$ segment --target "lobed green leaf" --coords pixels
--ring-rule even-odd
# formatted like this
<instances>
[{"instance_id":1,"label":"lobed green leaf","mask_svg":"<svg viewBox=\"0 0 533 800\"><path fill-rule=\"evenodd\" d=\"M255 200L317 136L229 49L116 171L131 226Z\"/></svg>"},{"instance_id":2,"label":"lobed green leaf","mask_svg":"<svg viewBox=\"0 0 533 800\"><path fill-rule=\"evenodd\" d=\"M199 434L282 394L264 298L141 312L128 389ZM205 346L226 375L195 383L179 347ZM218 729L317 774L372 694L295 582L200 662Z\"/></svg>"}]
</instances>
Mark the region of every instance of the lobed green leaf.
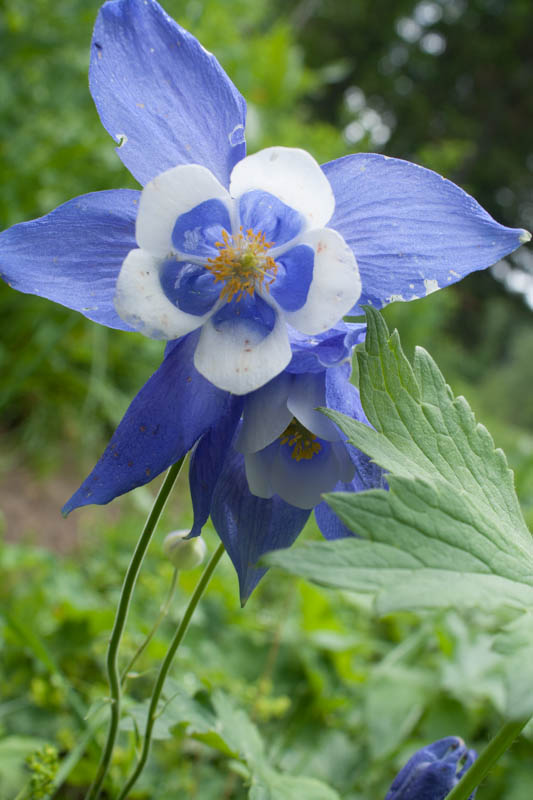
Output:
<instances>
[{"instance_id":1,"label":"lobed green leaf","mask_svg":"<svg viewBox=\"0 0 533 800\"><path fill-rule=\"evenodd\" d=\"M397 332L390 336L381 314L369 307L367 311L368 332L364 349L358 354L362 405L373 428L333 411L324 411L348 435L348 440L388 471L389 491L381 489L358 493L327 494L326 500L345 524L361 537L326 543L313 543L288 551L278 551L267 556L265 562L324 585L361 592L374 593L379 613L402 609L421 610L442 607L479 607L489 612L530 608L533 604L533 541L522 515L504 453L497 448L485 427L477 423L464 397L455 398L433 360L423 349L417 349L412 366L402 350Z\"/></svg>"}]
</instances>

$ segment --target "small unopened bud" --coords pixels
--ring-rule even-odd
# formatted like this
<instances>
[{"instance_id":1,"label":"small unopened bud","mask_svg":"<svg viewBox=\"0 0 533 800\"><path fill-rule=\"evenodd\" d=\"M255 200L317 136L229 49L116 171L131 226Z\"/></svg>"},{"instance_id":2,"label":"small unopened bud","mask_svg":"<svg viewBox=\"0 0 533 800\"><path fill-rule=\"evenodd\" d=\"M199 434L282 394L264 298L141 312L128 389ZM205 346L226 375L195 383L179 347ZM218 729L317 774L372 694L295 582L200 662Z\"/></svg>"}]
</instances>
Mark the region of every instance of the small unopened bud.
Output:
<instances>
[{"instance_id":1,"label":"small unopened bud","mask_svg":"<svg viewBox=\"0 0 533 800\"><path fill-rule=\"evenodd\" d=\"M184 538L189 534L189 530L178 530L172 532L165 537L163 544L163 550L165 554L176 568L181 571L185 571L193 569L202 563L206 554L206 546L204 541L200 536L189 539Z\"/></svg>"},{"instance_id":2,"label":"small unopened bud","mask_svg":"<svg viewBox=\"0 0 533 800\"><path fill-rule=\"evenodd\" d=\"M452 736L437 741L418 750L397 775L386 796L385 800L443 800L458 782L477 757L477 753L473 750L468 750L461 738ZM476 789L468 799L473 800Z\"/></svg>"}]
</instances>

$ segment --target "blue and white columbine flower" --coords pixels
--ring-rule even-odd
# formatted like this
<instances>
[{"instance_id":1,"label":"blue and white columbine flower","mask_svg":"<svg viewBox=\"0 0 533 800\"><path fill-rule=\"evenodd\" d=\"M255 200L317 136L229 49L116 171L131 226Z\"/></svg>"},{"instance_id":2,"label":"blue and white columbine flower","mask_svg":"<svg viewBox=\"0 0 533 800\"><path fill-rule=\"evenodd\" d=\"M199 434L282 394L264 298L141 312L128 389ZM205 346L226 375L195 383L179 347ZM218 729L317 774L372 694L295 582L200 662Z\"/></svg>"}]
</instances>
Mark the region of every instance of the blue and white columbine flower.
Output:
<instances>
[{"instance_id":1,"label":"blue and white columbine flower","mask_svg":"<svg viewBox=\"0 0 533 800\"><path fill-rule=\"evenodd\" d=\"M249 393L279 374L291 360L288 325L305 334L321 334L336 324L358 301L362 287L354 255L337 231L324 227L333 215L335 201L329 182L315 160L305 151L272 146L238 162L232 171L228 191L206 167L194 164L176 166L151 180L142 191L136 223L136 237L139 247L128 253L118 277L115 300L116 311L130 325L150 337L172 340L201 328L194 356L195 368L213 384L235 394Z\"/></svg>"},{"instance_id":2,"label":"blue and white columbine flower","mask_svg":"<svg viewBox=\"0 0 533 800\"><path fill-rule=\"evenodd\" d=\"M331 421L315 409L319 407L333 407L327 396L330 384L339 371L341 384L345 384L345 392L350 392L349 369L331 368L322 372L297 374L284 371L265 386L244 398L242 424L234 444L236 450L244 455L247 483L252 494L269 500L275 493L290 504L303 509L311 509L321 502L323 493L332 490L339 481L349 483L354 477L355 469L345 444L345 438Z\"/></svg>"},{"instance_id":3,"label":"blue and white columbine flower","mask_svg":"<svg viewBox=\"0 0 533 800\"><path fill-rule=\"evenodd\" d=\"M116 153L145 189L100 191L71 200L41 219L22 223L0 234L0 276L15 289L49 298L112 328L140 331L169 341L163 362L131 404L96 468L66 505L65 512L88 503L104 503L152 479L196 445L191 475L196 531L209 512L239 572L244 597L259 579L253 566L264 551L292 543L311 511L294 504L308 505L318 494L304 498L296 477L334 453L339 484L359 490L379 479L362 455L350 455L356 474L346 485L349 467L330 431L314 428L295 398L306 373L325 372L326 405L336 407L326 388L340 375L339 406L354 396L339 364L348 357L359 334L338 320L344 313L360 314L363 303L379 308L395 300L410 300L455 282L473 270L484 269L531 238L526 231L502 227L467 194L435 173L404 161L373 154L356 154L319 166L304 151L273 148L245 157L245 101L212 55L166 14L156 0L109 0L99 12L91 47L90 88L103 124L119 145ZM276 401L317 439L298 439L291 419L279 435L268 410L262 425L265 446L255 451L246 419L261 404L248 397L284 372L302 377L289 379L292 388L276 393ZM292 448L286 488L277 483L264 453L275 441L276 459L283 448ZM314 509L321 528L328 538L347 534L320 502ZM246 477L245 457L253 488L271 499L251 494ZM300 440L302 457L291 459Z\"/></svg>"}]
</instances>

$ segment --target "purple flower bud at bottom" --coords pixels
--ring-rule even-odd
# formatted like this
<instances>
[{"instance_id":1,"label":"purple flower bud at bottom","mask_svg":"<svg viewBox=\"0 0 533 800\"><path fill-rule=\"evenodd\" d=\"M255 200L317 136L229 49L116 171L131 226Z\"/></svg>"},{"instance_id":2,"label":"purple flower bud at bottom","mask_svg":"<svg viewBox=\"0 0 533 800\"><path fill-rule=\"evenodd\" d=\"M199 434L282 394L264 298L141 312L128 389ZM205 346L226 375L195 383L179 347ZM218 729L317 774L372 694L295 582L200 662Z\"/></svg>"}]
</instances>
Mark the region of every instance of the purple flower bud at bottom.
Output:
<instances>
[{"instance_id":1,"label":"purple flower bud at bottom","mask_svg":"<svg viewBox=\"0 0 533 800\"><path fill-rule=\"evenodd\" d=\"M453 736L444 738L422 748L417 751L400 771L394 780L384 800L443 800L461 778L477 757L477 753L473 750L468 750L462 739ZM470 796L469 800L473 800L476 789Z\"/></svg>"}]
</instances>

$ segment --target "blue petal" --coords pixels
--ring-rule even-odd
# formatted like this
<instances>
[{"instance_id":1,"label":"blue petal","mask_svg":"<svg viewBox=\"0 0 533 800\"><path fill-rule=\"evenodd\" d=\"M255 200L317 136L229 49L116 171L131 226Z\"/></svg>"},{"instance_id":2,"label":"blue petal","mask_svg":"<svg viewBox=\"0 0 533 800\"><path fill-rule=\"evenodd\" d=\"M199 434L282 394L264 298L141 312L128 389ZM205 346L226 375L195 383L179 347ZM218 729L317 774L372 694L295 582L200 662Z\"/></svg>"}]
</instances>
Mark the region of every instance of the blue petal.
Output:
<instances>
[{"instance_id":1,"label":"blue petal","mask_svg":"<svg viewBox=\"0 0 533 800\"><path fill-rule=\"evenodd\" d=\"M314 250L307 245L299 245L292 248L276 259L279 266L278 272L275 280L271 287L271 293L282 308L287 311L295 311L303 307L307 299L310 285L313 277L314 257Z\"/></svg>"},{"instance_id":2,"label":"blue petal","mask_svg":"<svg viewBox=\"0 0 533 800\"><path fill-rule=\"evenodd\" d=\"M193 368L193 355L199 335L193 333L177 341L172 349L168 349L164 361L134 399L104 453L90 475L64 507L64 514L86 504L105 504L118 496L150 481L157 475L187 453L201 436L231 411L233 401L229 394L213 386Z\"/></svg>"},{"instance_id":3,"label":"blue petal","mask_svg":"<svg viewBox=\"0 0 533 800\"><path fill-rule=\"evenodd\" d=\"M104 4L99 13L93 35L89 78L92 95L104 126L114 139L121 142L116 152L130 172L143 184L169 168L182 164L203 164L227 187L232 167L244 156L245 102L214 56L206 51L195 38L172 20L155 0L115 0Z\"/></svg>"},{"instance_id":4,"label":"blue petal","mask_svg":"<svg viewBox=\"0 0 533 800\"><path fill-rule=\"evenodd\" d=\"M230 447L241 414L243 401L242 397L233 396L228 405L227 413L216 422L199 441L191 456L189 472L190 491L194 515L194 523L189 536L198 536L210 515L212 496Z\"/></svg>"},{"instance_id":5,"label":"blue petal","mask_svg":"<svg viewBox=\"0 0 533 800\"><path fill-rule=\"evenodd\" d=\"M223 542L237 572L239 582L241 602L243 606L267 569L255 567L260 557L272 550L290 547L303 528L309 516L310 511L296 508L286 503L278 497L266 500L252 495L249 491L245 475L243 456L232 450L229 454L214 492L211 510L211 516L214 526Z\"/></svg>"},{"instance_id":6,"label":"blue petal","mask_svg":"<svg viewBox=\"0 0 533 800\"><path fill-rule=\"evenodd\" d=\"M135 221L140 193L132 190L110 190L83 195L62 205L44 217L16 225L0 234L0 277L13 288L25 293L36 294L80 312L90 319L112 328L132 330L116 313L113 300L117 278L123 261L130 250L136 248L135 233Z\"/></svg>"},{"instance_id":7,"label":"blue petal","mask_svg":"<svg viewBox=\"0 0 533 800\"><path fill-rule=\"evenodd\" d=\"M181 310L187 313L202 316L210 311L220 296L220 285L216 285L212 274L202 266L170 259L161 266L160 279L161 285L168 299Z\"/></svg>"},{"instance_id":8,"label":"blue petal","mask_svg":"<svg viewBox=\"0 0 533 800\"><path fill-rule=\"evenodd\" d=\"M239 202L240 221L244 232L250 229L256 233L263 233L267 242L271 243L276 247L288 242L299 234L303 226L304 221L301 214L281 201L280 199L268 192L260 190L251 190L242 195Z\"/></svg>"},{"instance_id":9,"label":"blue petal","mask_svg":"<svg viewBox=\"0 0 533 800\"><path fill-rule=\"evenodd\" d=\"M214 243L222 240L222 231L231 232L231 223L227 207L219 199L211 199L201 203L188 212L179 216L173 229L172 240L175 248L182 253L203 257L215 257L219 254Z\"/></svg>"},{"instance_id":10,"label":"blue petal","mask_svg":"<svg viewBox=\"0 0 533 800\"><path fill-rule=\"evenodd\" d=\"M336 204L334 216L328 224L339 232L353 251L358 263L363 285L362 296L351 313L362 313L362 306L369 303L379 308L394 300L411 300L453 283L473 271L486 268L517 248L524 240L524 231L501 226L471 197L454 184L431 171L408 162L373 154L354 154L323 165L323 169L334 191Z\"/></svg>"},{"instance_id":11,"label":"blue petal","mask_svg":"<svg viewBox=\"0 0 533 800\"><path fill-rule=\"evenodd\" d=\"M327 367L335 366L351 357L354 346L365 340L366 324L339 322L335 327L321 334L314 336L303 335L294 329L290 328L290 337L293 354L291 361L287 368L288 372L298 373L323 371Z\"/></svg>"}]
</instances>

